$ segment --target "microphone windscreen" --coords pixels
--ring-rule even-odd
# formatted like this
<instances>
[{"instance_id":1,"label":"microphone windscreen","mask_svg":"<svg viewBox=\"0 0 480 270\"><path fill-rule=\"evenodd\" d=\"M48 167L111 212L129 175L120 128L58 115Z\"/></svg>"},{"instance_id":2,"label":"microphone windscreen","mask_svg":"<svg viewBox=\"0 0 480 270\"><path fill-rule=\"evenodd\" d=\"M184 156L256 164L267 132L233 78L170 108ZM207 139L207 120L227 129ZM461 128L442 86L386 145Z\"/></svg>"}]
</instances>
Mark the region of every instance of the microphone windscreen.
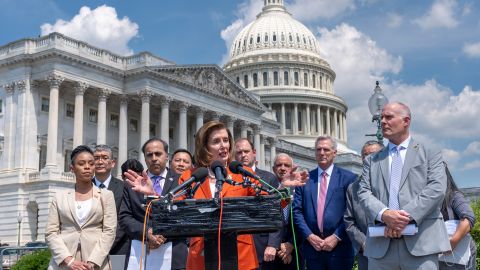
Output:
<instances>
[{"instance_id":1,"label":"microphone windscreen","mask_svg":"<svg viewBox=\"0 0 480 270\"><path fill-rule=\"evenodd\" d=\"M223 169L224 165L223 162L219 160L216 160L212 162L211 167L210 167L212 171L216 171L214 170L218 167L222 167Z\"/></svg>"},{"instance_id":2,"label":"microphone windscreen","mask_svg":"<svg viewBox=\"0 0 480 270\"><path fill-rule=\"evenodd\" d=\"M235 174L239 174L240 173L239 168L239 167L243 167L242 163L238 161L233 161L229 164L229 168L231 172Z\"/></svg>"},{"instance_id":3,"label":"microphone windscreen","mask_svg":"<svg viewBox=\"0 0 480 270\"><path fill-rule=\"evenodd\" d=\"M208 174L208 169L204 167L200 167L196 169L192 174L195 178L195 182L200 182L202 183L206 178Z\"/></svg>"}]
</instances>

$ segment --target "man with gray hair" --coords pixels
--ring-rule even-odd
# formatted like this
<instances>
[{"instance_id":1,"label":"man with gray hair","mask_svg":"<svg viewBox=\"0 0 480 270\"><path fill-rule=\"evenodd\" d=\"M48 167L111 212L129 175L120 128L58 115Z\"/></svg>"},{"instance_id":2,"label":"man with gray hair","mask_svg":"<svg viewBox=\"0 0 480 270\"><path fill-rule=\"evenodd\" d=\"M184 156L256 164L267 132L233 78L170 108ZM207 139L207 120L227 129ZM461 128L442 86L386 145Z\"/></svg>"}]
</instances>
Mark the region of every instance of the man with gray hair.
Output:
<instances>
[{"instance_id":1,"label":"man with gray hair","mask_svg":"<svg viewBox=\"0 0 480 270\"><path fill-rule=\"evenodd\" d=\"M111 172L116 163L113 157L112 149L107 145L96 145L94 149L94 157L95 175L92 180L93 184L100 188L105 188L113 192L114 196L117 214L117 218L121 206L123 195L124 183L123 181L112 176ZM121 226L117 226L116 237L110 251L110 255L126 255L130 247L128 238Z\"/></svg>"},{"instance_id":2,"label":"man with gray hair","mask_svg":"<svg viewBox=\"0 0 480 270\"><path fill-rule=\"evenodd\" d=\"M294 221L298 228L300 241L303 241L303 254L306 261L307 269L338 269L343 270L352 269L354 258L353 250L349 237L346 235L343 217L345 210L345 192L347 188L356 178L355 174L339 167L333 164L337 151L337 145L335 139L329 136L321 136L317 138L315 145L316 157L319 167L309 172L309 179L305 186L295 188L293 207L293 213Z\"/></svg>"},{"instance_id":3,"label":"man with gray hair","mask_svg":"<svg viewBox=\"0 0 480 270\"><path fill-rule=\"evenodd\" d=\"M358 196L359 184L359 180L357 180L349 186L347 190L346 209L344 219L347 234L352 242L352 244L354 251L358 258L358 270L368 270L368 259L363 254L365 248L365 244L367 227L367 222L364 209L360 205ZM364 144L361 151L362 161L369 155L381 150L385 147L379 141L370 140Z\"/></svg>"},{"instance_id":4,"label":"man with gray hair","mask_svg":"<svg viewBox=\"0 0 480 270\"><path fill-rule=\"evenodd\" d=\"M365 158L358 195L362 206L365 210L369 226L373 226L380 222L384 229L384 236L373 237L369 234L366 240L364 255L368 257L369 269L438 269L438 254L450 250L447 233L440 210L446 190L447 184L445 169L440 151L434 150L412 139L409 132L411 117L410 109L404 103L392 102L384 106L381 115L381 126L385 138L389 140L388 146L379 152ZM415 228L407 236L404 231L407 226Z\"/></svg>"}]
</instances>

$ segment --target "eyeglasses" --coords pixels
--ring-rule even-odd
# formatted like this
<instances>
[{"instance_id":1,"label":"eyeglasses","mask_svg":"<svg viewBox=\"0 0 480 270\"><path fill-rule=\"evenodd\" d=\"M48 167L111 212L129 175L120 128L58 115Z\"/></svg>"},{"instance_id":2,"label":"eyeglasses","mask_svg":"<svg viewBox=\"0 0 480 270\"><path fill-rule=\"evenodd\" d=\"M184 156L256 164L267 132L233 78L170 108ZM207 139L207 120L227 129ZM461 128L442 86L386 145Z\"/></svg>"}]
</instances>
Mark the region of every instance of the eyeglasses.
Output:
<instances>
[{"instance_id":1,"label":"eyeglasses","mask_svg":"<svg viewBox=\"0 0 480 270\"><path fill-rule=\"evenodd\" d=\"M97 161L103 160L104 161L109 161L110 159L110 157L106 156L94 156L94 160Z\"/></svg>"}]
</instances>

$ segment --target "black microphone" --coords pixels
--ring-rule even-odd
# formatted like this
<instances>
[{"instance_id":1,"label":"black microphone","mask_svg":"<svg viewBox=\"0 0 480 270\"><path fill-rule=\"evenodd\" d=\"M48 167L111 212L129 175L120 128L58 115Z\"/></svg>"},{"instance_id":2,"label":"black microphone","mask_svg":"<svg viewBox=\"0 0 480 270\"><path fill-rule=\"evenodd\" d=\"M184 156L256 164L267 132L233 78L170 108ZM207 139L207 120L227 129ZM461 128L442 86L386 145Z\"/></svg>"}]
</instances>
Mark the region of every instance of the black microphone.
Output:
<instances>
[{"instance_id":1,"label":"black microphone","mask_svg":"<svg viewBox=\"0 0 480 270\"><path fill-rule=\"evenodd\" d=\"M167 195L168 196L173 197L175 196L173 195L179 191L191 186L191 184L195 182L200 184L204 182L208 173L208 169L204 167L199 167L199 168L195 170L192 174L190 178L189 178L184 182L180 185L171 190Z\"/></svg>"},{"instance_id":2,"label":"black microphone","mask_svg":"<svg viewBox=\"0 0 480 270\"><path fill-rule=\"evenodd\" d=\"M212 163L210 169L214 172L216 180L215 188L216 186L215 198L219 198L219 193L220 195L222 188L224 180L225 182L226 173L227 175L224 165L225 164L221 161L217 160Z\"/></svg>"},{"instance_id":3,"label":"black microphone","mask_svg":"<svg viewBox=\"0 0 480 270\"><path fill-rule=\"evenodd\" d=\"M229 165L229 168L232 173L237 174L241 174L245 176L250 177L259 181L262 179L257 175L245 169L244 168L241 162L236 161L232 161Z\"/></svg>"}]
</instances>

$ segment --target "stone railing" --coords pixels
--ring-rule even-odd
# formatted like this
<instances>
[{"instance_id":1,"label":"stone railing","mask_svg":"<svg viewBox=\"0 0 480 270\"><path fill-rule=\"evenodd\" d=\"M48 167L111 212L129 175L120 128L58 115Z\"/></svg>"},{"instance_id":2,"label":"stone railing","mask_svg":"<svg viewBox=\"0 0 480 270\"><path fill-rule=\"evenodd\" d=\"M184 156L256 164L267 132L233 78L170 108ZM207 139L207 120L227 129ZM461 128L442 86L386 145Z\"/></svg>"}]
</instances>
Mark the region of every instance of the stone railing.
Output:
<instances>
[{"instance_id":1,"label":"stone railing","mask_svg":"<svg viewBox=\"0 0 480 270\"><path fill-rule=\"evenodd\" d=\"M70 172L65 172L49 171L45 172L44 171L40 172L35 172L27 174L27 178L26 182L34 182L52 180L67 182L71 182L73 183L75 182L75 178L74 174Z\"/></svg>"},{"instance_id":2,"label":"stone railing","mask_svg":"<svg viewBox=\"0 0 480 270\"><path fill-rule=\"evenodd\" d=\"M78 56L92 60L114 67L124 70L132 69L141 66L153 66L172 65L174 63L153 55L147 52L143 52L130 56L122 56L103 49L92 46L86 43L63 35L58 33L50 33L52 34L33 39L24 39L12 42L0 47L0 61L15 56L25 54L33 54L52 49L58 49L72 54Z\"/></svg>"}]
</instances>

